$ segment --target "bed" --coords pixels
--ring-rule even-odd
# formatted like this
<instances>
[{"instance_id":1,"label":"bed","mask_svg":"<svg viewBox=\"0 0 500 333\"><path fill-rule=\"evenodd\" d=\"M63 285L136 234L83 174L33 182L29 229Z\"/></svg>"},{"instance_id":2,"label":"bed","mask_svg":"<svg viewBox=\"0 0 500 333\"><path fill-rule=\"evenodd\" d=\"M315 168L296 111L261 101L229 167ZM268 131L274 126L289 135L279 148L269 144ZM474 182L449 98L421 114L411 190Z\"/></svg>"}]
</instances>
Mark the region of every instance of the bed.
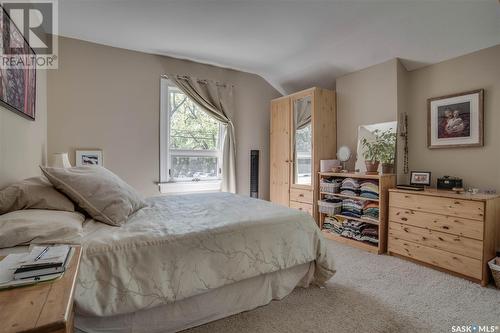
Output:
<instances>
[{"instance_id":1,"label":"bed","mask_svg":"<svg viewBox=\"0 0 500 333\"><path fill-rule=\"evenodd\" d=\"M254 308L285 297L297 286L308 287L312 282L320 285L332 277L335 271L332 258L313 219L305 213L258 200L227 193L201 194L147 198L148 206L133 214L123 226L116 227L89 220L85 222L81 242L84 249L75 297L76 315L75 327L84 332L174 332Z\"/></svg>"}]
</instances>

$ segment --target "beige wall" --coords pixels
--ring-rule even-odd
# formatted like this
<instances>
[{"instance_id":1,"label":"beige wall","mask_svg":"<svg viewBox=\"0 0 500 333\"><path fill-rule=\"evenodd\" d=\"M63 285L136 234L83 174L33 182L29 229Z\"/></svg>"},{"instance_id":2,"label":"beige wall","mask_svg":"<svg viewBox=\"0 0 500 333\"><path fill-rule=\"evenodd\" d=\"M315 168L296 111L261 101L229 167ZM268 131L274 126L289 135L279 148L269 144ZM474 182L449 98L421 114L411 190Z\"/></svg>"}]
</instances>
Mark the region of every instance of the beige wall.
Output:
<instances>
[{"instance_id":1,"label":"beige wall","mask_svg":"<svg viewBox=\"0 0 500 333\"><path fill-rule=\"evenodd\" d=\"M500 123L500 45L409 72L404 67L397 59L344 76L337 80L338 138L339 145L347 145L355 151L358 125L394 120L402 113L408 113L408 126L409 170L432 171L433 187L437 178L447 174L463 178L465 187L476 187L482 189L495 189L500 192L500 132L497 128ZM427 148L427 99L477 89L485 89L484 112L484 120L485 141L484 147L472 148L438 149L432 150ZM403 174L404 146L402 138L398 136L398 147L397 160L398 182L407 182L409 177ZM500 247L500 227L498 233L498 247Z\"/></svg>"},{"instance_id":2,"label":"beige wall","mask_svg":"<svg viewBox=\"0 0 500 333\"><path fill-rule=\"evenodd\" d=\"M168 73L188 74L199 78L216 80L234 85L235 99L235 111L233 120L236 130L237 158L237 193L249 195L249 150L261 149L260 174L260 194L264 199L269 197L269 100L281 95L259 76L227 69L166 57L125 50L67 38L59 38L59 69L50 72L48 76L48 154L59 152L70 152L70 161L74 164L74 150L80 148L103 148L104 165L147 196L159 194L156 183L159 179L159 93L160 74Z\"/></svg>"},{"instance_id":3,"label":"beige wall","mask_svg":"<svg viewBox=\"0 0 500 333\"><path fill-rule=\"evenodd\" d=\"M358 126L363 125L397 120L397 74L398 60L394 59L338 78L336 82L337 102L337 117L338 127L337 137L338 147L345 145L349 147L353 154L348 165L349 169L353 169L356 157Z\"/></svg>"},{"instance_id":4,"label":"beige wall","mask_svg":"<svg viewBox=\"0 0 500 333\"><path fill-rule=\"evenodd\" d=\"M46 70L37 70L36 113L36 121L32 121L22 117L0 106L0 188L12 182L40 174L39 165L45 162L47 128L46 95Z\"/></svg>"},{"instance_id":5,"label":"beige wall","mask_svg":"<svg viewBox=\"0 0 500 333\"><path fill-rule=\"evenodd\" d=\"M500 122L500 45L423 68L409 73L409 88L410 92L408 101L409 121L409 140L410 170L428 170L432 172L433 186L438 178L446 174L463 178L465 187L474 187L482 189L495 189L500 192L500 132L497 127ZM427 99L476 89L484 89L484 147L470 148L438 149L427 149ZM497 250L500 250L500 227L497 227Z\"/></svg>"},{"instance_id":6,"label":"beige wall","mask_svg":"<svg viewBox=\"0 0 500 333\"><path fill-rule=\"evenodd\" d=\"M409 138L410 170L431 170L433 181L444 175L451 175L463 178L466 187L494 188L500 191L500 132L498 128L500 121L500 45L486 49L414 71L409 72L410 83L409 110ZM472 148L444 149L436 149L432 150L427 148L427 98L462 92L481 88L485 89L484 112L484 130L485 134L484 147Z\"/></svg>"}]
</instances>

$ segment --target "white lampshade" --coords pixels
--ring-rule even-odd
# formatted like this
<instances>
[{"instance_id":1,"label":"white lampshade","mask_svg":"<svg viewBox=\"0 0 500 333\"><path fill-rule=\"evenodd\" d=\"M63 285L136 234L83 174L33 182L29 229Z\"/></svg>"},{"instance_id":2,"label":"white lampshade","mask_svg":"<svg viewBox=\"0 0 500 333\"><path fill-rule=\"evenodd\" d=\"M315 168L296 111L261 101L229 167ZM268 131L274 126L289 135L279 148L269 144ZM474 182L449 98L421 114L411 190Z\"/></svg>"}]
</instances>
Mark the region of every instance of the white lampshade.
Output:
<instances>
[{"instance_id":1,"label":"white lampshade","mask_svg":"<svg viewBox=\"0 0 500 333\"><path fill-rule=\"evenodd\" d=\"M52 155L52 159L50 165L51 167L60 168L70 168L72 167L69 161L68 154L66 153L56 153Z\"/></svg>"}]
</instances>

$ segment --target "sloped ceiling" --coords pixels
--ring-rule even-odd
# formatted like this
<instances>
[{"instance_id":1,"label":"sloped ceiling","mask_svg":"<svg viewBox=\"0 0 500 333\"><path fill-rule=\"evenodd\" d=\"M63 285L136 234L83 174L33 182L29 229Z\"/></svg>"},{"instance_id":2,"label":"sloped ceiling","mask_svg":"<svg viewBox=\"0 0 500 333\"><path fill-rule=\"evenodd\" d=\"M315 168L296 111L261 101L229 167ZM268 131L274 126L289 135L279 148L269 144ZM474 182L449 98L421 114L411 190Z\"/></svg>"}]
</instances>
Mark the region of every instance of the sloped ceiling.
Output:
<instances>
[{"instance_id":1,"label":"sloped ceiling","mask_svg":"<svg viewBox=\"0 0 500 333\"><path fill-rule=\"evenodd\" d=\"M401 58L407 69L411 70L491 46L500 44L500 3L496 0L408 0L390 1L278 0L180 0L172 1L134 0L60 0L59 5L59 31L61 35L123 48L187 59L259 74L284 94L312 86L334 87L336 77L397 57Z\"/></svg>"}]
</instances>

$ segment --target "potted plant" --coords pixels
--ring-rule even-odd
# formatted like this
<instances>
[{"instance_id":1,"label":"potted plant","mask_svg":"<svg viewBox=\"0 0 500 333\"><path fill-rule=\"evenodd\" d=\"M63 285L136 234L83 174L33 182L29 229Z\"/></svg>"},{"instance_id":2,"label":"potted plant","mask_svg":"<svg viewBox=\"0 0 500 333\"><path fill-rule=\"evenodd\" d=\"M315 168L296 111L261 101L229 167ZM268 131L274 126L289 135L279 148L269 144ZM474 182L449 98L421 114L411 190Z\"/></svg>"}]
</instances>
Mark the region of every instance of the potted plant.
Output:
<instances>
[{"instance_id":1,"label":"potted plant","mask_svg":"<svg viewBox=\"0 0 500 333\"><path fill-rule=\"evenodd\" d=\"M368 173L372 173L377 172L379 165L380 161L378 159L380 145L377 139L377 137L379 130L374 131L375 136L375 140L368 140L365 136L361 141L363 148L363 157L365 161L365 165Z\"/></svg>"},{"instance_id":2,"label":"potted plant","mask_svg":"<svg viewBox=\"0 0 500 333\"><path fill-rule=\"evenodd\" d=\"M394 173L394 165L396 149L396 133L391 132L391 129L386 131L382 132L377 136L377 140L379 143L379 154L378 159L382 164L382 173Z\"/></svg>"},{"instance_id":3,"label":"potted plant","mask_svg":"<svg viewBox=\"0 0 500 333\"><path fill-rule=\"evenodd\" d=\"M377 129L373 132L374 138L370 140L366 138L362 138L363 154L367 171L368 173L376 173L381 162L382 164L382 173L394 173L394 164L396 144L396 133L393 133L390 129L385 131L381 131Z\"/></svg>"}]
</instances>

